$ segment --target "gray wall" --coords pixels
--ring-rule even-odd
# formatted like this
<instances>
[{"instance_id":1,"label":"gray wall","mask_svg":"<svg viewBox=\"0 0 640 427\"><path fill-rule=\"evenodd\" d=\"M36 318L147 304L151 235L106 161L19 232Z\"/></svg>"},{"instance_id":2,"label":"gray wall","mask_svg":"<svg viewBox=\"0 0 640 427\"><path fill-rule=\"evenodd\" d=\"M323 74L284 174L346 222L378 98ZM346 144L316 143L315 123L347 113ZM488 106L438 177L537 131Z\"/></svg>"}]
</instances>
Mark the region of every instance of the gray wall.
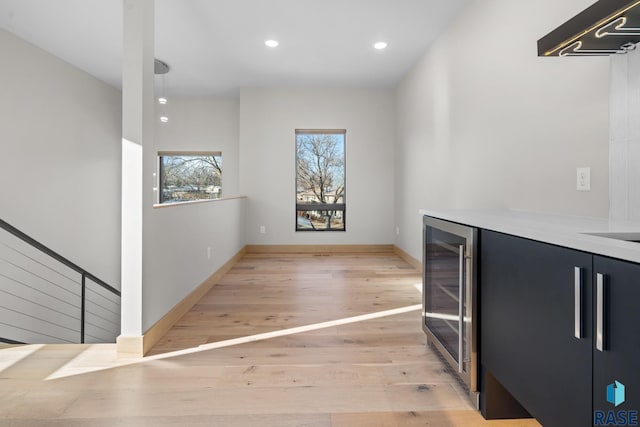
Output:
<instances>
[{"instance_id":1,"label":"gray wall","mask_svg":"<svg viewBox=\"0 0 640 427\"><path fill-rule=\"evenodd\" d=\"M92 273L116 288L120 287L120 157L121 135L121 97L119 92L67 63L3 30L0 30L0 48L3 58L0 74L2 93L0 100L2 163L0 170L0 217Z\"/></svg>"},{"instance_id":2,"label":"gray wall","mask_svg":"<svg viewBox=\"0 0 640 427\"><path fill-rule=\"evenodd\" d=\"M397 130L395 175L396 191L396 220L401 232L396 244L420 259L421 220L418 214L419 208L505 208L604 217L608 216L608 58L537 58L536 43L538 39L591 4L592 0L551 1L478 0L469 2L445 32L431 47L397 89ZM591 166L592 192L576 192L576 167Z\"/></svg>"},{"instance_id":3,"label":"gray wall","mask_svg":"<svg viewBox=\"0 0 640 427\"><path fill-rule=\"evenodd\" d=\"M393 190L394 126L394 98L391 90L294 90L242 89L240 99L240 191L249 197L246 227L246 238L248 244L388 244L393 242L393 216L394 194ZM295 129L346 129L346 228L347 232L295 232ZM266 234L259 234L260 225L266 226Z\"/></svg>"}]
</instances>

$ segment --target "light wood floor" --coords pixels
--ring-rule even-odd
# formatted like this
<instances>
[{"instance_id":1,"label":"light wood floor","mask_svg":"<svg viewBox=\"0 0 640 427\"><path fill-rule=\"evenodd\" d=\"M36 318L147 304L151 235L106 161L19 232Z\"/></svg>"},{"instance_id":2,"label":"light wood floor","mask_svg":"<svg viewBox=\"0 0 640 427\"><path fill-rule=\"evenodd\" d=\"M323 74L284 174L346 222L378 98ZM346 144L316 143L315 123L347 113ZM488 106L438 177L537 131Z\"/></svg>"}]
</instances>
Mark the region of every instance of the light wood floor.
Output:
<instances>
[{"instance_id":1,"label":"light wood floor","mask_svg":"<svg viewBox=\"0 0 640 427\"><path fill-rule=\"evenodd\" d=\"M0 426L94 426L258 426L262 427L317 426L347 427L372 426L539 426L532 420L487 422L471 408L465 393L434 352L425 346L425 339L420 327L420 294L414 285L420 284L420 273L392 253L372 254L247 254L158 344L144 360L116 360L114 345L38 346L9 346L0 350Z\"/></svg>"}]
</instances>

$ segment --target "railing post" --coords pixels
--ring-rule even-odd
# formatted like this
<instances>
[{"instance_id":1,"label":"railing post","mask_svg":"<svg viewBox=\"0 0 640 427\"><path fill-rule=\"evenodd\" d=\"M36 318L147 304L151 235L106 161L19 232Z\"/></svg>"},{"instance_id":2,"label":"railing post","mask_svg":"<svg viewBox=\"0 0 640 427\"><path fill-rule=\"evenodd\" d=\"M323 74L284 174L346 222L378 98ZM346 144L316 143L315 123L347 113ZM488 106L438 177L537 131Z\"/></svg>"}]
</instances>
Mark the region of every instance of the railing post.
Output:
<instances>
[{"instance_id":1,"label":"railing post","mask_svg":"<svg viewBox=\"0 0 640 427\"><path fill-rule=\"evenodd\" d=\"M81 289L81 324L80 331L81 337L80 343L83 344L85 343L85 303L86 295L85 297L86 289L86 274L82 272Z\"/></svg>"}]
</instances>

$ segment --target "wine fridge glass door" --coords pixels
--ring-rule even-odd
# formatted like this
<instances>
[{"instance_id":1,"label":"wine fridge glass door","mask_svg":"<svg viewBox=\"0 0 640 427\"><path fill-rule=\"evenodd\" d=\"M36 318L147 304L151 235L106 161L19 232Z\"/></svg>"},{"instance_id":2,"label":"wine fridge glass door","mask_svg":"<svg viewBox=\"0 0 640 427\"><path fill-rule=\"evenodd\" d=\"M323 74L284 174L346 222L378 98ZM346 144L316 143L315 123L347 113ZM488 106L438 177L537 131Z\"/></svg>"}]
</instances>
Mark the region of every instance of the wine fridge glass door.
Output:
<instances>
[{"instance_id":1,"label":"wine fridge glass door","mask_svg":"<svg viewBox=\"0 0 640 427\"><path fill-rule=\"evenodd\" d=\"M455 361L462 373L465 356L465 325L464 316L466 312L465 259L466 238L435 228L426 226L425 233L424 322L426 327L435 337Z\"/></svg>"}]
</instances>

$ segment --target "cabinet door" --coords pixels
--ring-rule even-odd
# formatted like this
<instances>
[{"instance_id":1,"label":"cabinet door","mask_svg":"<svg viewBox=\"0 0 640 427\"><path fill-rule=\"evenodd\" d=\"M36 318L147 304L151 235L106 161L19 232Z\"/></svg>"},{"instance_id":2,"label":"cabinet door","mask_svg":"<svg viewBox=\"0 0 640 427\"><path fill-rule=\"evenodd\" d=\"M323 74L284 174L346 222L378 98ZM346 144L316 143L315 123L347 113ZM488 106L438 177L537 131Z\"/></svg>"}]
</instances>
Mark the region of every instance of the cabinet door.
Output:
<instances>
[{"instance_id":1,"label":"cabinet door","mask_svg":"<svg viewBox=\"0 0 640 427\"><path fill-rule=\"evenodd\" d=\"M596 275L601 274L603 283L603 302L602 306L603 322L603 350L601 351L594 347L594 387L593 392L594 410L605 411L640 411L640 265L597 256L594 259L594 271ZM618 406L607 401L607 389L610 384L615 384L615 380L623 385L625 390L624 402L619 401ZM594 318L594 332L597 328L597 314ZM598 311L598 305L596 300L596 312Z\"/></svg>"},{"instance_id":2,"label":"cabinet door","mask_svg":"<svg viewBox=\"0 0 640 427\"><path fill-rule=\"evenodd\" d=\"M592 411L592 332L591 328L592 308L591 282L593 257L586 253L498 233L482 230L480 238L480 293L481 363L519 403L546 427L561 426L590 426ZM580 267L582 292L579 298L582 310L581 338L575 338L575 267Z\"/></svg>"}]
</instances>

